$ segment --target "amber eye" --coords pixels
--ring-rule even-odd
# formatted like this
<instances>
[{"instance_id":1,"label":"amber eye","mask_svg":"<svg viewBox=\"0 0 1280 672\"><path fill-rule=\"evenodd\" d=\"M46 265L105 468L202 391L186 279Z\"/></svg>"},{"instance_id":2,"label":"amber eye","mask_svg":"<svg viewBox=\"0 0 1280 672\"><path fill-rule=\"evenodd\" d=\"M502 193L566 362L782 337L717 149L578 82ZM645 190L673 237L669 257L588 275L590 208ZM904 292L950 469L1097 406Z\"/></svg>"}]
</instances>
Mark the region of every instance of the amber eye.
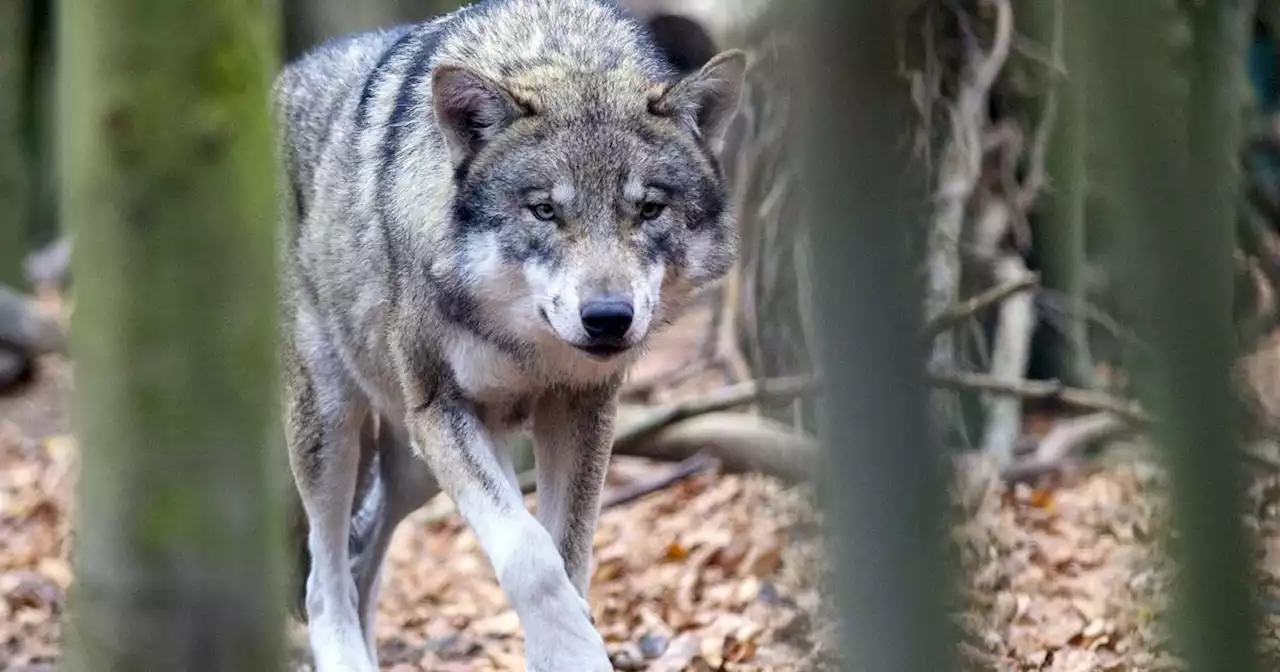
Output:
<instances>
[{"instance_id":1,"label":"amber eye","mask_svg":"<svg viewBox=\"0 0 1280 672\"><path fill-rule=\"evenodd\" d=\"M640 205L639 213L641 218L645 220L652 220L658 218L664 212L666 205L656 202L646 202Z\"/></svg>"},{"instance_id":2,"label":"amber eye","mask_svg":"<svg viewBox=\"0 0 1280 672\"><path fill-rule=\"evenodd\" d=\"M556 217L556 210L554 206L548 203L540 203L529 206L531 211L537 219L544 221L553 221Z\"/></svg>"}]
</instances>

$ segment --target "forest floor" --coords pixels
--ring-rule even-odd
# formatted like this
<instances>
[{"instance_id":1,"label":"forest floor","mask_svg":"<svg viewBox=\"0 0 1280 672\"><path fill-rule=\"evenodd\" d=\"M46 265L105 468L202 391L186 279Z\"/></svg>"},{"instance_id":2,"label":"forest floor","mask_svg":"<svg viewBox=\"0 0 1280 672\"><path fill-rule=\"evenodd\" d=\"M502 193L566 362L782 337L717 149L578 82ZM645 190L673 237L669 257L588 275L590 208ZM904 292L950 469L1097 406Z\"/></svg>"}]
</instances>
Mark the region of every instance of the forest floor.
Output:
<instances>
[{"instance_id":1,"label":"forest floor","mask_svg":"<svg viewBox=\"0 0 1280 672\"><path fill-rule=\"evenodd\" d=\"M1159 616L1165 608L1170 569L1158 548L1164 517L1164 475L1140 449L1115 451L1110 459L1035 486L1007 487L981 459L958 459L954 502L962 520L953 537L964 566L964 605L955 616L965 635L960 654L968 669L1077 671L1172 670L1180 667L1166 649L1166 633ZM595 544L596 567L590 594L595 619L621 670L830 670L831 620L820 601L818 523L804 491L761 476L734 476L711 473L697 475L632 503L604 510ZM57 670L66 592L73 579L68 559L77 453L66 416L66 365L48 360L36 380L19 394L0 398L0 669L29 672ZM407 521L396 535L381 596L378 628L383 670L523 670L520 628L475 540L440 497ZM1259 567L1269 588L1280 584L1280 538L1280 478L1260 477L1250 490L1250 528L1258 532ZM702 328L690 322L670 332L644 365L648 373L679 365L689 355ZM611 468L609 488L651 478L669 467L618 457ZM308 669L303 628L292 628L297 669ZM1269 619L1263 640L1274 649L1280 619ZM700 380L671 396L695 395L716 381Z\"/></svg>"}]
</instances>

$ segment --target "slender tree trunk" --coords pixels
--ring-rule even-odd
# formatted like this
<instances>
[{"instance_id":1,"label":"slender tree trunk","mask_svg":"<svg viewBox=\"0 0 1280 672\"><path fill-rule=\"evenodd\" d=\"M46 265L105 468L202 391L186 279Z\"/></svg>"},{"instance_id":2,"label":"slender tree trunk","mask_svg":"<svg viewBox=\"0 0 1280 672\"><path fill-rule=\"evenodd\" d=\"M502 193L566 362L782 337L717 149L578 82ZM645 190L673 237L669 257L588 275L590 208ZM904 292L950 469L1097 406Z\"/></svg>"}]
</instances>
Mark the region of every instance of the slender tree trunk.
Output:
<instances>
[{"instance_id":1,"label":"slender tree trunk","mask_svg":"<svg viewBox=\"0 0 1280 672\"><path fill-rule=\"evenodd\" d=\"M1051 50L1049 56L1062 70L1051 75L1052 115L1048 120L1042 115L1040 122L1053 124L1045 158L1050 187L1041 199L1043 216L1034 230L1033 250L1044 287L1057 293L1063 302L1055 337L1046 341L1044 352L1049 375L1074 386L1089 387L1094 375L1086 320L1081 309L1085 305L1087 272L1085 203L1086 189L1086 139L1085 116L1087 92L1080 43L1082 37L1077 18L1086 0L1046 0L1028 4L1028 28L1037 43Z\"/></svg>"},{"instance_id":2,"label":"slender tree trunk","mask_svg":"<svg viewBox=\"0 0 1280 672\"><path fill-rule=\"evenodd\" d=\"M953 670L948 619L943 598L951 589L943 553L946 527L945 464L929 423L923 368L927 352L916 337L923 291L916 281L917 258L909 237L925 228L929 185L910 160L907 124L912 117L906 84L900 79L892 28L900 19L890 2L830 0L805 3L802 71L791 78L801 86L795 128L803 131L801 177L805 215L812 222L816 303L820 335L818 362L825 368L828 394L822 412L824 452L818 479L833 562L836 600L843 612L839 641L845 669L884 672Z\"/></svg>"},{"instance_id":3,"label":"slender tree trunk","mask_svg":"<svg viewBox=\"0 0 1280 672\"><path fill-rule=\"evenodd\" d=\"M78 279L72 343L76 364L75 418L82 456L67 655L62 670L129 672L156 670L251 672L283 669L284 596L280 459L281 443L276 382L276 311L274 233L278 213L268 94L277 59L278 8L272 0L74 0L60 6L61 129L65 215L77 238L73 264Z\"/></svg>"},{"instance_id":4,"label":"slender tree trunk","mask_svg":"<svg viewBox=\"0 0 1280 672\"><path fill-rule=\"evenodd\" d=\"M28 116L25 124L30 162L30 224L28 230L29 248L33 249L47 245L56 239L59 233L58 173L56 151L56 102L54 98L56 77L54 24L55 18L55 0L17 0L29 5L28 85L29 101L27 108Z\"/></svg>"},{"instance_id":5,"label":"slender tree trunk","mask_svg":"<svg viewBox=\"0 0 1280 672\"><path fill-rule=\"evenodd\" d=\"M1231 321L1237 149L1241 114L1246 3L1223 0L1199 3L1193 10L1180 10L1165 3L1091 0L1088 15L1090 99L1100 109L1097 145L1111 171L1110 195L1120 231L1125 308L1149 348L1132 364L1143 402L1157 419L1153 436L1168 457L1174 498L1175 556L1178 561L1175 644L1193 670L1247 672L1260 669L1254 644L1256 613L1249 594L1249 554L1241 523L1243 481L1236 458L1230 372L1234 350Z\"/></svg>"},{"instance_id":6,"label":"slender tree trunk","mask_svg":"<svg viewBox=\"0 0 1280 672\"><path fill-rule=\"evenodd\" d=\"M30 171L23 128L26 117L26 81L28 46L27 32L29 3L25 0L4 0L0 5L0 283L19 287L21 280L21 261L27 246L30 211L29 189Z\"/></svg>"}]
</instances>

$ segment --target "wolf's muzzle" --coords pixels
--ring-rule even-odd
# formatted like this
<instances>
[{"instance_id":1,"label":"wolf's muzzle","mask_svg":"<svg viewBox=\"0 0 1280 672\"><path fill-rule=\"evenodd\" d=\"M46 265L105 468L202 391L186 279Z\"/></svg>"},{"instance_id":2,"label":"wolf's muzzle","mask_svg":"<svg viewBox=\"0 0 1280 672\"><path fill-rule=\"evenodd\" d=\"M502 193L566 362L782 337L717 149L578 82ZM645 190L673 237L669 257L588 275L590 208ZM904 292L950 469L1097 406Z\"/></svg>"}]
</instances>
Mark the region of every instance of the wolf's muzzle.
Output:
<instances>
[{"instance_id":1,"label":"wolf's muzzle","mask_svg":"<svg viewBox=\"0 0 1280 672\"><path fill-rule=\"evenodd\" d=\"M621 345L634 320L634 309L630 301L619 297L608 296L601 299L593 300L583 303L580 309L580 317L585 331L592 342L616 342Z\"/></svg>"}]
</instances>

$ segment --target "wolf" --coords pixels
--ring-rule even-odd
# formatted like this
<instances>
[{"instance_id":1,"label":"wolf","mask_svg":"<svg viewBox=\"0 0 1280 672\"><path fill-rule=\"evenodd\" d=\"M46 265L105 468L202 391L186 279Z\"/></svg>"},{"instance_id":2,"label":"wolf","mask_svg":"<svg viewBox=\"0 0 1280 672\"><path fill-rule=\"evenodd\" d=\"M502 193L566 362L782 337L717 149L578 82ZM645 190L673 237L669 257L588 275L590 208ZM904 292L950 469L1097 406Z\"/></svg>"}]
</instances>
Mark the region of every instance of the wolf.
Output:
<instances>
[{"instance_id":1,"label":"wolf","mask_svg":"<svg viewBox=\"0 0 1280 672\"><path fill-rule=\"evenodd\" d=\"M737 112L747 61L741 50L723 50L695 69L678 70L645 24L607 0L486 0L429 21L335 38L284 66L272 87L282 171L283 377L285 421L299 580L297 615L308 623L310 647L320 672L376 670L374 616L385 551L399 521L441 491L450 497L477 539L523 628L529 670L588 672L613 669L586 602L593 537L610 449L618 388L628 368L698 289L723 277L736 260L738 235L720 155L725 130ZM537 516L525 507L506 445L513 433L528 428L535 441Z\"/></svg>"}]
</instances>

